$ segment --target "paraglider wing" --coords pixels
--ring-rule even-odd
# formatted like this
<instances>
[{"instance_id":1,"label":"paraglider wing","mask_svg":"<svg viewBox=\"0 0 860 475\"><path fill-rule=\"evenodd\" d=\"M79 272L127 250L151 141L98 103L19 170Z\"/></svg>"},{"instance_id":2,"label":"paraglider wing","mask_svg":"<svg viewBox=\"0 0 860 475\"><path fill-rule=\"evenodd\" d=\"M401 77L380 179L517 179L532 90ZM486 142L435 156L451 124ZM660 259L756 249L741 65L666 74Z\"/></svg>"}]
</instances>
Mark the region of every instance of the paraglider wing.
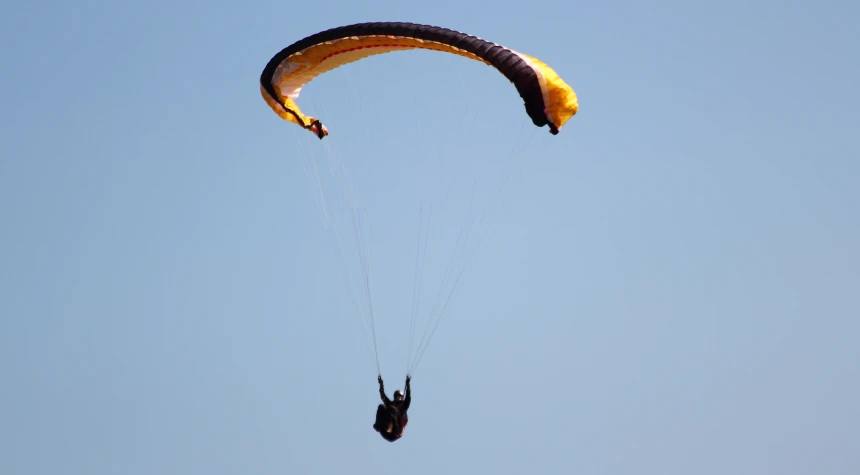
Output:
<instances>
[{"instance_id":1,"label":"paraglider wing","mask_svg":"<svg viewBox=\"0 0 860 475\"><path fill-rule=\"evenodd\" d=\"M318 119L303 114L295 102L303 86L319 75L341 66L370 56L399 50L426 49L455 54L486 63L495 68L512 82L523 99L526 111L537 127L548 125L551 133L555 135L568 119L578 112L577 94L555 72L540 60L479 38L445 28L411 23L374 22L344 26L316 33L289 46L274 56L263 70L260 79L261 94L267 103L280 117L313 132L322 140L329 132Z\"/></svg>"}]
</instances>

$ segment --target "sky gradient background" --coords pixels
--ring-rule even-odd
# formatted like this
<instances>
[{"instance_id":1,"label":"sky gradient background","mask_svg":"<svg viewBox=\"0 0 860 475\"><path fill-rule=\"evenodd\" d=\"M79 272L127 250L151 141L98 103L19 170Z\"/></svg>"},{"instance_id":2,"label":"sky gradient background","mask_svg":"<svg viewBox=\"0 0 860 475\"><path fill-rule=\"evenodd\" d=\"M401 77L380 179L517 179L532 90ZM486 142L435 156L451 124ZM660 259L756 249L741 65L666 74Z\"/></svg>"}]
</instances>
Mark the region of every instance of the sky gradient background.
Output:
<instances>
[{"instance_id":1,"label":"sky gradient background","mask_svg":"<svg viewBox=\"0 0 860 475\"><path fill-rule=\"evenodd\" d=\"M157 1L136 3L96 1L4 4L0 12L0 104L0 473L18 475L403 473L762 474L847 474L860 472L859 220L858 71L857 2L591 2L278 2ZM414 397L406 436L391 445L370 428L378 400L375 363L368 355L306 167L309 163L339 164L349 171L369 213L373 292L382 371L389 393L403 386L420 204L446 207L433 221L423 291L436 292L451 238L473 208L486 210L509 160L525 166L486 229L494 231L469 265L413 380ZM333 72L304 88L298 104L327 124L332 134L323 142L275 116L259 96L258 74L276 51L317 30L362 21L413 21L458 29L543 59L575 88L581 109L557 137L531 126L514 87L489 67L441 53L417 52L378 56Z\"/></svg>"}]
</instances>

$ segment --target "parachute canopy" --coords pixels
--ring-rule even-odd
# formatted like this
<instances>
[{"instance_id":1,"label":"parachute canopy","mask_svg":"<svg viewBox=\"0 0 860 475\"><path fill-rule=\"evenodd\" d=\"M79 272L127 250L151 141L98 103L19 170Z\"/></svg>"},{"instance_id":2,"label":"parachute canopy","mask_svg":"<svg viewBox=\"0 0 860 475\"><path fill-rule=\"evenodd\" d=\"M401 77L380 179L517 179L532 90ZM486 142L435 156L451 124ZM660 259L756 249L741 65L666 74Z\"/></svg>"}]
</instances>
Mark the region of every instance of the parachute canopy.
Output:
<instances>
[{"instance_id":1,"label":"parachute canopy","mask_svg":"<svg viewBox=\"0 0 860 475\"><path fill-rule=\"evenodd\" d=\"M313 34L283 49L270 60L260 76L261 94L267 103L280 117L313 132L322 140L329 132L318 119L303 114L294 101L298 98L301 88L317 76L341 66L374 55L417 48L446 52L483 62L495 68L512 82L523 99L526 111L537 127L548 125L553 136L579 110L575 92L550 68L538 59L470 35L444 28L411 23L373 22L339 27Z\"/></svg>"}]
</instances>

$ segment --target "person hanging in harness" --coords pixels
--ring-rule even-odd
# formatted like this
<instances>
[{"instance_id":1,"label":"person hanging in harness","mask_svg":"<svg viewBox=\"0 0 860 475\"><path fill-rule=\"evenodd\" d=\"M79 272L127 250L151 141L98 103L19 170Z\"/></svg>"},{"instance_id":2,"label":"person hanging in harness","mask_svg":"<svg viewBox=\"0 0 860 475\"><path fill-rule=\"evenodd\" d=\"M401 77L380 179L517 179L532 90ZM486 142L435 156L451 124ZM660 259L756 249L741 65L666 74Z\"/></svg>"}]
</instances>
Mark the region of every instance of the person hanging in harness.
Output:
<instances>
[{"instance_id":1,"label":"person hanging in harness","mask_svg":"<svg viewBox=\"0 0 860 475\"><path fill-rule=\"evenodd\" d=\"M373 427L384 439L393 442L402 437L403 431L408 423L407 411L411 402L410 376L406 376L405 389L406 387L405 397L403 392L399 390L395 391L393 401L388 398L385 393L383 379L378 375L379 391L383 404L378 405L376 416L376 420Z\"/></svg>"}]
</instances>

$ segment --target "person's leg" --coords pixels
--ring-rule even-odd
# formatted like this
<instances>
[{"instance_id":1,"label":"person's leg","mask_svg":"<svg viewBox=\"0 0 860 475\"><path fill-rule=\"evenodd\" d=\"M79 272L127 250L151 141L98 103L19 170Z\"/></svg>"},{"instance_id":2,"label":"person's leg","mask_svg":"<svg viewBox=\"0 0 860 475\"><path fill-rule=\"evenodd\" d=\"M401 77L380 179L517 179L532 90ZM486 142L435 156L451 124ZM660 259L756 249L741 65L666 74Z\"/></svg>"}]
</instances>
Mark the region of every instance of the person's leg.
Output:
<instances>
[{"instance_id":1,"label":"person's leg","mask_svg":"<svg viewBox=\"0 0 860 475\"><path fill-rule=\"evenodd\" d=\"M389 419L389 415L383 404L379 404L376 415L375 424L374 422L373 428L378 431L383 431L385 428Z\"/></svg>"}]
</instances>

